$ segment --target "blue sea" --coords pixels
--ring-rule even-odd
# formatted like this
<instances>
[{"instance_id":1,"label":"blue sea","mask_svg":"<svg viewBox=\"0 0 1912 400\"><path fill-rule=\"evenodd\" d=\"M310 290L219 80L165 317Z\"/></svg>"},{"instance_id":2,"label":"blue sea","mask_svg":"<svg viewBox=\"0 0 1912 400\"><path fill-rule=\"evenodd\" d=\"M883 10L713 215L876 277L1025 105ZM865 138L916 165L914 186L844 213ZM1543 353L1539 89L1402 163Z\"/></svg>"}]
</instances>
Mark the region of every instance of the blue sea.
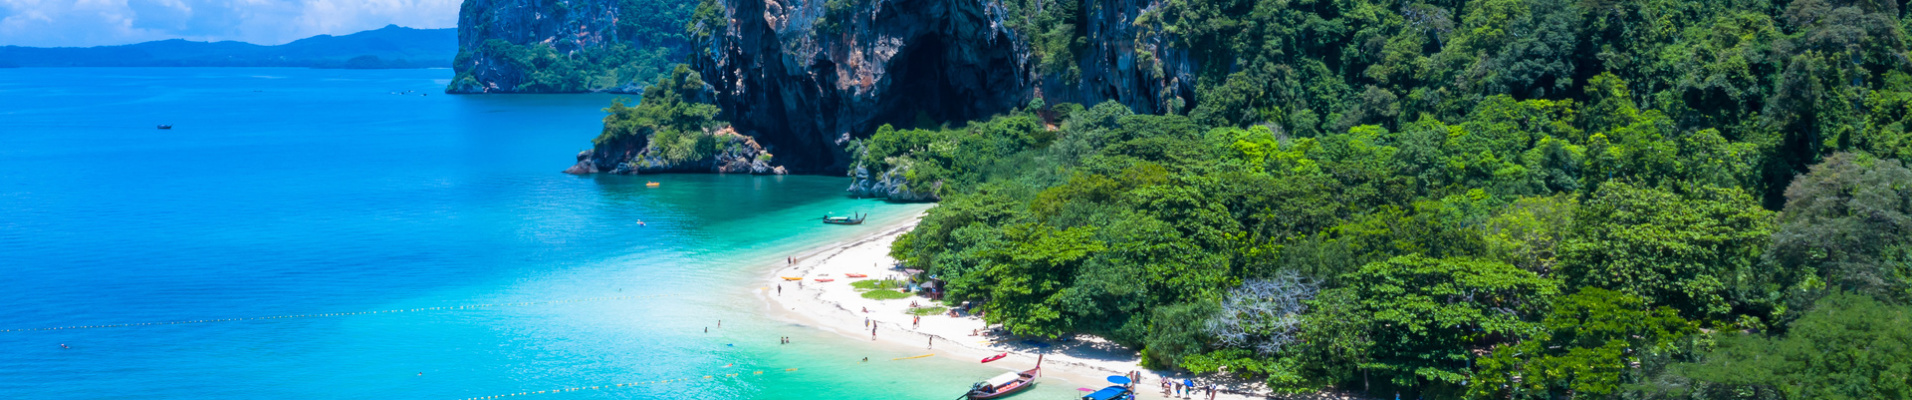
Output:
<instances>
[{"instance_id":1,"label":"blue sea","mask_svg":"<svg viewBox=\"0 0 1912 400\"><path fill-rule=\"evenodd\" d=\"M559 173L599 130L607 95L443 95L449 70L374 70L119 68L0 70L0 397L40 399L461 399L543 391L514 398L585 399L949 399L1000 369L939 357L887 362L922 351L887 349L811 327L770 319L753 286L783 257L869 234L926 208L846 198L844 177L715 175L575 176ZM872 222L859 226L822 226L816 216L870 212ZM1063 382L1019 398L1073 398L1076 389ZM170 324L151 323L285 316L299 317Z\"/></svg>"}]
</instances>

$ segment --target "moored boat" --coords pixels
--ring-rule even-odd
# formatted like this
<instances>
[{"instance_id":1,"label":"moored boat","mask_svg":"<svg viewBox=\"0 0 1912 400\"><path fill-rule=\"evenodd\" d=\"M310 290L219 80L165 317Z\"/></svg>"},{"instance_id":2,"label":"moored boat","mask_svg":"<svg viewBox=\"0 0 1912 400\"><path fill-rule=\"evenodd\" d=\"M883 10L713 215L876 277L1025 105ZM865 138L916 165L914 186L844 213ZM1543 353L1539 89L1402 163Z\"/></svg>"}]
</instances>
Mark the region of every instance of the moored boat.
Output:
<instances>
[{"instance_id":1,"label":"moored boat","mask_svg":"<svg viewBox=\"0 0 1912 400\"><path fill-rule=\"evenodd\" d=\"M965 396L966 399L976 400L1000 398L1034 386L1034 379L1038 376L1040 367L1027 370L1008 372L975 384Z\"/></svg>"},{"instance_id":2,"label":"moored boat","mask_svg":"<svg viewBox=\"0 0 1912 400\"><path fill-rule=\"evenodd\" d=\"M826 215L822 218L822 222L828 224L851 225L861 224L868 215L857 214L853 217L831 217Z\"/></svg>"},{"instance_id":3,"label":"moored boat","mask_svg":"<svg viewBox=\"0 0 1912 400\"><path fill-rule=\"evenodd\" d=\"M1034 386L1036 378L1040 376L1040 368L1041 356L1039 355L1036 367L1022 371L1011 371L975 384L963 397L964 399L977 400L1002 398Z\"/></svg>"}]
</instances>

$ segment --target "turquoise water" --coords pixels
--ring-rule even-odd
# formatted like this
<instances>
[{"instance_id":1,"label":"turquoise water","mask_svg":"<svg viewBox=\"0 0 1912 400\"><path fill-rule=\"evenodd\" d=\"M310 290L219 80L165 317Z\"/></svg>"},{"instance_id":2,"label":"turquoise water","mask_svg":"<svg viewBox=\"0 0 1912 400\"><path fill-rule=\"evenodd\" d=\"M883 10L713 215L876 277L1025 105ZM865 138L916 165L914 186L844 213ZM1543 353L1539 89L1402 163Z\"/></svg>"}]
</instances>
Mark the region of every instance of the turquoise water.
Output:
<instances>
[{"instance_id":1,"label":"turquoise water","mask_svg":"<svg viewBox=\"0 0 1912 400\"><path fill-rule=\"evenodd\" d=\"M865 235L924 208L844 198L845 178L694 175L577 177L558 173L595 133L607 95L450 96L439 94L449 70L348 71L291 69L0 69L0 279L0 330L624 297L628 298L398 313L82 329L0 332L0 395L20 398L451 399L631 382L688 379L664 384L535 395L527 398L953 398L971 383L1000 370L946 358L886 361L923 352L881 348L809 327L768 320L752 290L769 265L812 247ZM850 227L818 225L815 216L848 212L872 213L872 223ZM1076 388L1058 381L1019 398L1071 398ZM779 336L796 337L793 345L777 345Z\"/></svg>"}]
</instances>

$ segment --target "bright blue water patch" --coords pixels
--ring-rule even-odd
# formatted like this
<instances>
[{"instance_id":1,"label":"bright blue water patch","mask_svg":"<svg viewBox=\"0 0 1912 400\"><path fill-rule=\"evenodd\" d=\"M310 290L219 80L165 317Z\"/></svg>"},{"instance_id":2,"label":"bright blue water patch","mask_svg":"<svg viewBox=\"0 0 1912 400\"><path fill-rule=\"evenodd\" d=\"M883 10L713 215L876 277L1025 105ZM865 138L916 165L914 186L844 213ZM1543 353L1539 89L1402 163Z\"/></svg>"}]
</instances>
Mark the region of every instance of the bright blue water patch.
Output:
<instances>
[{"instance_id":1,"label":"bright blue water patch","mask_svg":"<svg viewBox=\"0 0 1912 400\"><path fill-rule=\"evenodd\" d=\"M845 178L693 175L576 177L558 173L599 129L603 95L452 96L440 94L449 70L354 71L289 69L0 69L0 280L0 329L151 322L630 296L670 297L406 313L54 331L0 332L0 394L21 398L458 398L665 379L697 379L638 388L569 392L541 398L950 398L995 370L938 358L866 365L855 361L903 356L809 329L765 320L749 287L768 264L810 247L863 235L924 208L844 198ZM815 216L855 211L873 213L872 223L854 227L820 225ZM779 336L797 336L797 345L776 345Z\"/></svg>"}]
</instances>

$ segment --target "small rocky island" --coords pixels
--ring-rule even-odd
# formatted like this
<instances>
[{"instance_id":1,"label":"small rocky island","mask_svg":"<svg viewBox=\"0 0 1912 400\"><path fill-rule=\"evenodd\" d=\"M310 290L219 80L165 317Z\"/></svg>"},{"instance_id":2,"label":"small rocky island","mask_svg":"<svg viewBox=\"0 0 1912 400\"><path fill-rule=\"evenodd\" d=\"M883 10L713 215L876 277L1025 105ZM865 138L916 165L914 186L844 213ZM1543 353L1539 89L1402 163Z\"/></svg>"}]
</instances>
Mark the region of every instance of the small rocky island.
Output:
<instances>
[{"instance_id":1,"label":"small rocky island","mask_svg":"<svg viewBox=\"0 0 1912 400\"><path fill-rule=\"evenodd\" d=\"M708 101L707 86L694 71L681 64L670 74L661 78L645 90L639 103L634 107L625 105L626 99L620 98L607 107L603 130L593 141L595 147L577 154L577 163L563 172L574 174L610 173L631 174L674 172L691 172L785 174L787 169L772 164L773 155L753 138L739 134L732 128L715 119L718 109Z\"/></svg>"}]
</instances>

